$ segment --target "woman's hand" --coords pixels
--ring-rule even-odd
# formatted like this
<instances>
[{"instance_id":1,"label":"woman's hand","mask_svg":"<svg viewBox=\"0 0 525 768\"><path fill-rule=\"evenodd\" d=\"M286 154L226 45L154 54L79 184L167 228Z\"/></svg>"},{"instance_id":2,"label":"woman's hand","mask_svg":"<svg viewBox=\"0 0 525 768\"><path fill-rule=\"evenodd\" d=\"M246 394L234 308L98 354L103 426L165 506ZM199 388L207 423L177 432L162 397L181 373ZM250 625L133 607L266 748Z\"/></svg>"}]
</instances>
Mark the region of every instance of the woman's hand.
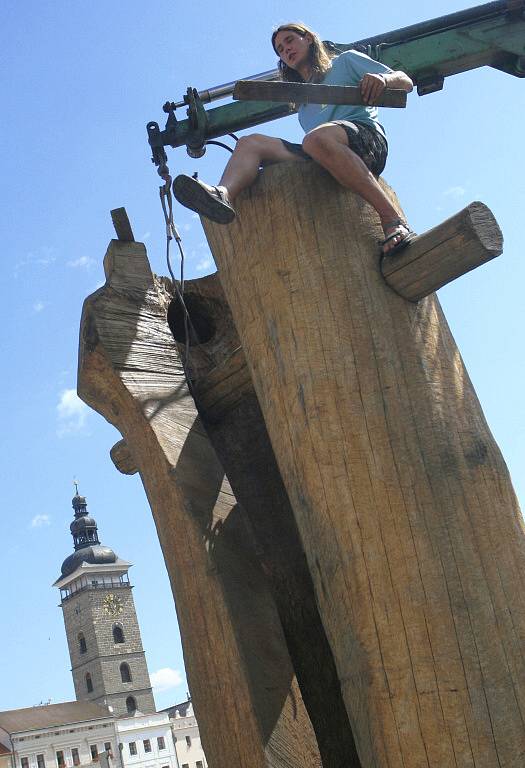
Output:
<instances>
[{"instance_id":1,"label":"woman's hand","mask_svg":"<svg viewBox=\"0 0 525 768\"><path fill-rule=\"evenodd\" d=\"M360 88L363 102L368 105L374 105L378 100L387 86L386 75L380 74L367 73L363 77L360 83Z\"/></svg>"}]
</instances>

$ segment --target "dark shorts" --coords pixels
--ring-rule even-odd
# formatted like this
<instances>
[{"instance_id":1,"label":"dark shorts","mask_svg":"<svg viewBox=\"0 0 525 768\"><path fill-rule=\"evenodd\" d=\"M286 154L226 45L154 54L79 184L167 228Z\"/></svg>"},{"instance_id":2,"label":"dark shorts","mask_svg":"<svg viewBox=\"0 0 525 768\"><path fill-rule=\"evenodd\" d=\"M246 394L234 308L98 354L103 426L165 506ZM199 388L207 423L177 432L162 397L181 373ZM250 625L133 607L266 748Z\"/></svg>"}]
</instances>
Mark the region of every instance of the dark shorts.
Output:
<instances>
[{"instance_id":1,"label":"dark shorts","mask_svg":"<svg viewBox=\"0 0 525 768\"><path fill-rule=\"evenodd\" d=\"M335 120L326 125L339 125L346 130L349 148L359 156L374 175L379 176L385 168L388 151L388 145L386 139L375 129L363 124L342 120ZM301 144L294 143L281 139L286 148L293 153L307 159L311 159L303 149Z\"/></svg>"}]
</instances>

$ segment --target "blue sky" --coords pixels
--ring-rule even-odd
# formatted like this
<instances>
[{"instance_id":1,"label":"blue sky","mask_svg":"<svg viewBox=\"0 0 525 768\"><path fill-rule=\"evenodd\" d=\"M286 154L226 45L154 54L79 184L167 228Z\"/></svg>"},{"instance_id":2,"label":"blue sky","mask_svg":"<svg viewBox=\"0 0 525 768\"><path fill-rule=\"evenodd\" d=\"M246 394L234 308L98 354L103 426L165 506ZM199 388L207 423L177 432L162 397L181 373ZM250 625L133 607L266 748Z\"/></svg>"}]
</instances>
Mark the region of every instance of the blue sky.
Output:
<instances>
[{"instance_id":1,"label":"blue sky","mask_svg":"<svg viewBox=\"0 0 525 768\"><path fill-rule=\"evenodd\" d=\"M173 602L152 519L140 481L117 473L108 454L120 435L97 414L82 406L75 395L79 319L83 300L103 282L102 259L113 232L108 211L125 205L137 239L145 241L154 272L168 274L164 262L164 227L158 199L158 178L149 158L145 126L150 119L163 123L162 103L179 99L189 85L201 89L272 68L276 61L268 41L273 26L292 19L306 21L324 37L344 43L468 7L466 3L438 0L427 13L413 0L359 7L333 1L241 4L232 2L178 4L164 0L148 5L134 0L27 2L4 0L0 28L3 70L7 75L2 94L2 185L0 189L2 261L2 400L4 409L0 471L2 495L0 576L3 631L0 636L0 710L75 698L58 596L51 586L72 546L69 528L74 477L98 522L101 539L134 564L131 576L149 667L155 679L169 686L155 692L159 708L182 699L187 691ZM523 259L524 173L522 155L525 82L485 68L448 79L442 92L422 98L412 94L407 111L382 111L391 147L385 178L396 190L414 230L424 231L476 199L487 203L497 217L505 237L504 255L440 291L440 298L491 427L509 465L519 497L525 498L525 434L523 341L525 265ZM176 212L188 257L187 276L198 277L214 270L199 221L180 207ZM201 161L190 160L183 149L169 151L169 168L216 181L227 156L223 150L212 147ZM258 129L298 141L301 132L293 116Z\"/></svg>"}]
</instances>

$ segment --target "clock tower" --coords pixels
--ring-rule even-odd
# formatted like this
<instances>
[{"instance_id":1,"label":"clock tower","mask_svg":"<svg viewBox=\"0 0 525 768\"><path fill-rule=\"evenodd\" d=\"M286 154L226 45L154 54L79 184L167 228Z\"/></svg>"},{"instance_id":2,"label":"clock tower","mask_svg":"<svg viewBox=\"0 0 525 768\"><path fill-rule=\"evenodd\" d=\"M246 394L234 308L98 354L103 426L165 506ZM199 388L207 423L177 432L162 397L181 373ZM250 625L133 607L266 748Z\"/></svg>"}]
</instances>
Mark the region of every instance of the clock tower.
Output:
<instances>
[{"instance_id":1,"label":"clock tower","mask_svg":"<svg viewBox=\"0 0 525 768\"><path fill-rule=\"evenodd\" d=\"M119 558L112 549L99 543L97 523L88 513L85 498L79 495L78 490L73 499L74 519L70 527L74 543L74 551L63 563L60 576L54 585L60 589L62 607L77 700L87 700L110 706L116 716L155 712L155 706L128 574L131 564Z\"/></svg>"}]
</instances>

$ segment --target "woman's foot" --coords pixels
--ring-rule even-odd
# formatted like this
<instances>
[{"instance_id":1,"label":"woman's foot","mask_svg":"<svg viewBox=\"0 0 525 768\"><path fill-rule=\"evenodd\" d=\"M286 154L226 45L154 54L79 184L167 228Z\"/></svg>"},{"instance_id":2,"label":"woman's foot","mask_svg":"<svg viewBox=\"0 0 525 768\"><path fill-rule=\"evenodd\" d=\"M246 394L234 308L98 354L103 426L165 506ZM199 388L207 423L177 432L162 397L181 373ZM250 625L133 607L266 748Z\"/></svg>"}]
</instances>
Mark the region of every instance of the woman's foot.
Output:
<instances>
[{"instance_id":1,"label":"woman's foot","mask_svg":"<svg viewBox=\"0 0 525 768\"><path fill-rule=\"evenodd\" d=\"M381 243L381 252L383 256L389 256L400 251L409 245L417 236L400 217L383 223L383 227L385 238Z\"/></svg>"},{"instance_id":2,"label":"woman's foot","mask_svg":"<svg viewBox=\"0 0 525 768\"><path fill-rule=\"evenodd\" d=\"M225 187L213 187L195 178L185 175L178 175L173 182L173 193L176 199L184 206L220 224L230 224L236 216L234 207L230 204Z\"/></svg>"}]
</instances>

